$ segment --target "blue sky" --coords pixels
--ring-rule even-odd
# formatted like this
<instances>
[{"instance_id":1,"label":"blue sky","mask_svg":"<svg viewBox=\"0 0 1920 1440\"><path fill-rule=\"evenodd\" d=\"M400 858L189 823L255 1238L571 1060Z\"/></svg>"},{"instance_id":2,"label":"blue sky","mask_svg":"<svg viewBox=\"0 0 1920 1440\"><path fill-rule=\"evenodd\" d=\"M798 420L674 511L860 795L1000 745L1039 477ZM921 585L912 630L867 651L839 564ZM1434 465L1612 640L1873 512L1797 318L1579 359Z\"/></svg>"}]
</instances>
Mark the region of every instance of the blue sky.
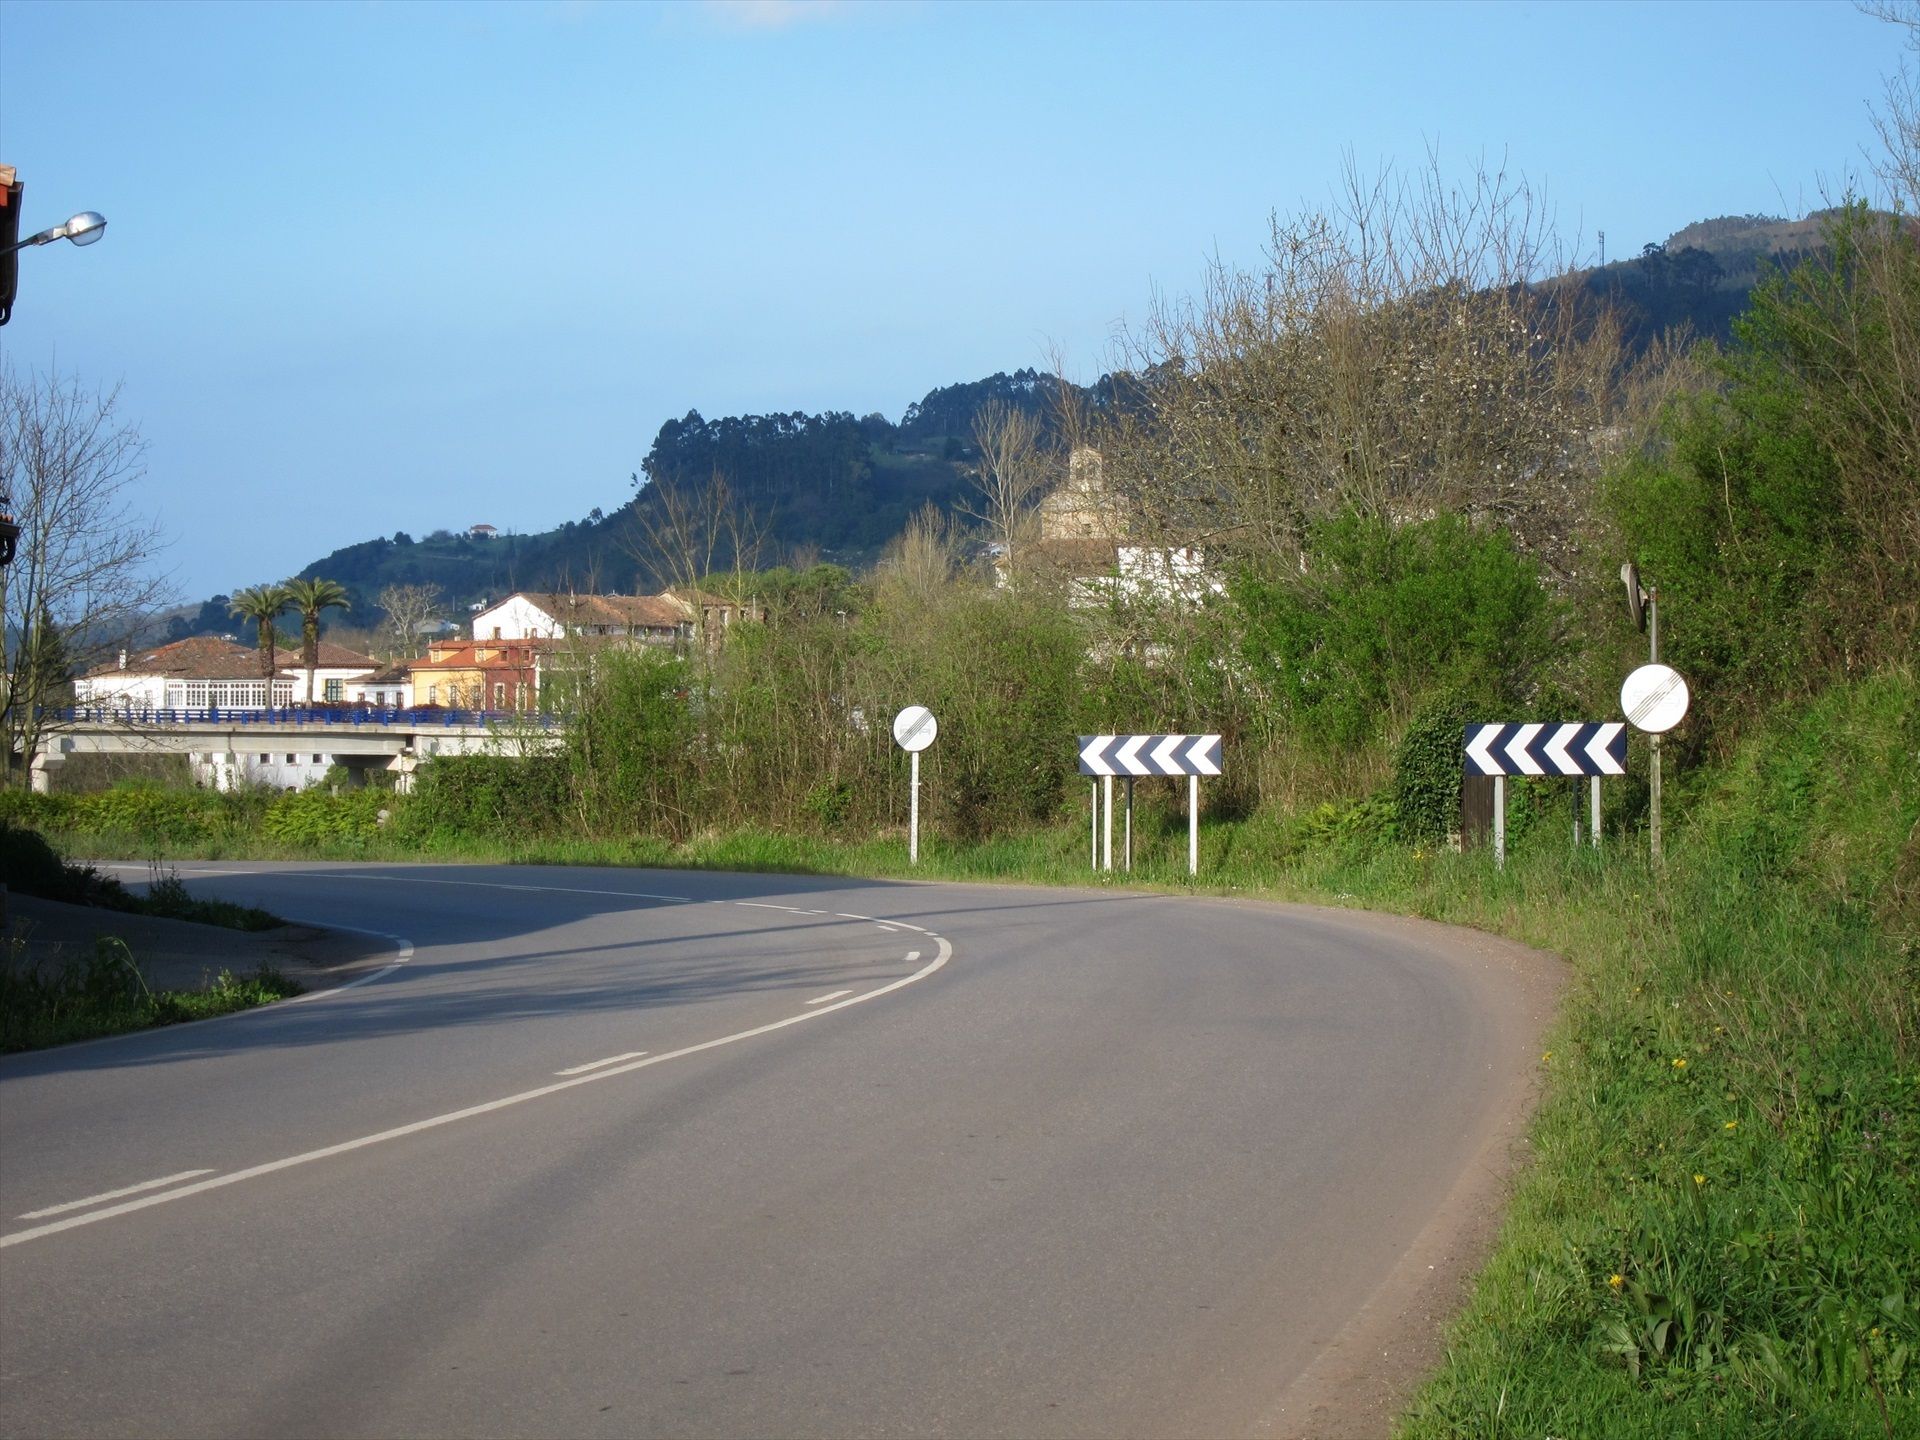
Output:
<instances>
[{"instance_id":1,"label":"blue sky","mask_svg":"<svg viewBox=\"0 0 1920 1440\"><path fill-rule=\"evenodd\" d=\"M660 422L686 412L900 411L931 387L1064 356L1075 379L1100 374L1114 328L1198 284L1208 256L1253 262L1270 215L1325 203L1344 162L1419 164L1432 147L1451 171L1499 159L1547 190L1564 230L1617 256L1713 214L1805 211L1861 167L1872 140L1869 108L1901 56L1897 33L1842 3L1396 5L790 4L79 4L0 0L0 161L19 168L30 231L90 207L110 217L101 244L26 252L16 313L0 338L8 362L114 386L151 446L140 501L175 537L166 559L183 600L283 576L344 543L481 522L528 532L620 505Z\"/></svg>"}]
</instances>

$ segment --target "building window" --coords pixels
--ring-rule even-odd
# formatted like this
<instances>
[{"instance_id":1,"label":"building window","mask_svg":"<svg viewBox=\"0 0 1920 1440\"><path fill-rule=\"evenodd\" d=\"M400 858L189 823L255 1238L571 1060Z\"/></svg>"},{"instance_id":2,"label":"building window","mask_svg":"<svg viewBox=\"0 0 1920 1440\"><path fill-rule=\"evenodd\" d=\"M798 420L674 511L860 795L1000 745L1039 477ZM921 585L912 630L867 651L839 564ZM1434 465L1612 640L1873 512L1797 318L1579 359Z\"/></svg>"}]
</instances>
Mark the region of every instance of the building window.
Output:
<instances>
[{"instance_id":1,"label":"building window","mask_svg":"<svg viewBox=\"0 0 1920 1440\"><path fill-rule=\"evenodd\" d=\"M328 702L339 702L344 700L344 679L329 679L324 682L324 699Z\"/></svg>"},{"instance_id":2,"label":"building window","mask_svg":"<svg viewBox=\"0 0 1920 1440\"><path fill-rule=\"evenodd\" d=\"M506 705L506 697L507 687L505 683L497 682L493 686L494 708L499 709L504 709Z\"/></svg>"}]
</instances>

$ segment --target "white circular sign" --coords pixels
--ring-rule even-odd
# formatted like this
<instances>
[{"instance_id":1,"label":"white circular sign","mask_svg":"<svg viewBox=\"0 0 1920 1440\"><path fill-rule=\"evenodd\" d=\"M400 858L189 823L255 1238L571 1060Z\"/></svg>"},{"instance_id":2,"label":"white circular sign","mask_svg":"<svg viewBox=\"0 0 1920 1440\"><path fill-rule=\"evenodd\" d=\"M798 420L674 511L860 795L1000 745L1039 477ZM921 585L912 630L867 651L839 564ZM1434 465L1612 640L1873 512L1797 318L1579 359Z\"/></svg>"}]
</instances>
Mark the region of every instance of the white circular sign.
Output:
<instances>
[{"instance_id":1,"label":"white circular sign","mask_svg":"<svg viewBox=\"0 0 1920 1440\"><path fill-rule=\"evenodd\" d=\"M1620 695L1622 709L1629 723L1644 733L1658 734L1671 730L1687 713L1690 695L1686 682L1678 672L1663 664L1648 664L1635 669L1624 681Z\"/></svg>"},{"instance_id":2,"label":"white circular sign","mask_svg":"<svg viewBox=\"0 0 1920 1440\"><path fill-rule=\"evenodd\" d=\"M892 732L897 744L908 753L926 750L937 736L938 728L935 716L924 706L910 706L901 710L894 718Z\"/></svg>"}]
</instances>

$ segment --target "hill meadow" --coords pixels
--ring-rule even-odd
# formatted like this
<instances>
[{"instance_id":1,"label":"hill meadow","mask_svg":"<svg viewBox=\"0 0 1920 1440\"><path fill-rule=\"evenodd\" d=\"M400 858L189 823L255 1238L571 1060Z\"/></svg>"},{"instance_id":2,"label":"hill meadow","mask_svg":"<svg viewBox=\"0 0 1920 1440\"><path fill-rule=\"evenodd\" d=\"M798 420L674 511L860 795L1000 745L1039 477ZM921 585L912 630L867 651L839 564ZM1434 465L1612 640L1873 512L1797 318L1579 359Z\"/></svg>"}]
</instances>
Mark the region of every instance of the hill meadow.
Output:
<instances>
[{"instance_id":1,"label":"hill meadow","mask_svg":"<svg viewBox=\"0 0 1920 1440\"><path fill-rule=\"evenodd\" d=\"M304 572L348 586L361 624L388 585L434 586L451 612L516 588L696 585L764 608L713 645L604 651L566 703L565 741L544 757L436 759L405 796L382 789L213 794L155 773L47 795L0 791L0 818L49 840L71 867L110 857L433 858L709 867L1089 885L1087 796L1072 737L1091 732L1221 733L1226 773L1204 786L1198 878L1188 876L1185 784L1140 783L1130 885L1394 910L1507 935L1566 957L1573 979L1538 1070L1539 1102L1499 1240L1449 1332L1444 1362L1399 1420L1404 1436L1887 1436L1920 1434L1920 344L1920 253L1910 188L1891 212L1849 204L1794 223L1760 216L1701 222L1623 262L1551 272L1525 193L1483 176L1470 206L1436 179L1356 200L1362 211L1277 218L1261 265L1214 273L1197 299L1168 304L1121 341L1125 362L1087 388L1029 370L932 392L899 421L842 414L678 419L662 427L621 505L540 537L396 536L337 552ZM1506 867L1459 835L1463 726L1617 717L1621 679L1649 656L1619 575L1628 560L1659 599L1660 658L1687 677L1693 707L1664 743L1664 854L1651 855L1649 746L1633 735L1626 776L1606 782L1599 846L1573 840L1585 782L1541 776L1508 783ZM919 865L907 858L905 762L884 722L908 702L932 708ZM1122 551L1201 557L1164 584L1123 569ZM180 635L233 625L219 596L173 619ZM1042 502L1077 474L1079 509Z\"/></svg>"}]
</instances>

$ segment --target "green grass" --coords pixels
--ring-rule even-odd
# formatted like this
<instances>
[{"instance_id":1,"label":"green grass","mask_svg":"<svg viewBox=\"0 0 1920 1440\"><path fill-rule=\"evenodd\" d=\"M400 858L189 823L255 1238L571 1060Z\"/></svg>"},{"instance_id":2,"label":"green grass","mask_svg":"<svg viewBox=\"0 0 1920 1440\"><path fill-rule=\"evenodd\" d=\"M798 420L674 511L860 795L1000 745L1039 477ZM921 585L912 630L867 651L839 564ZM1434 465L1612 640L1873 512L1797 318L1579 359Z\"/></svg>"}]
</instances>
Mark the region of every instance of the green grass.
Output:
<instances>
[{"instance_id":1,"label":"green grass","mask_svg":"<svg viewBox=\"0 0 1920 1440\"><path fill-rule=\"evenodd\" d=\"M1542 1100L1499 1242L1449 1340L1446 1361L1401 1421L1405 1436L1920 1436L1920 682L1898 670L1829 693L1754 735L1721 770L1674 786L1668 863L1653 867L1639 839L1573 852L1554 806L1517 830L1511 863L1392 843L1378 803L1202 825L1202 878L1186 876L1186 826L1158 791L1142 786L1132 876L1091 873L1085 809L1049 828L965 847L925 835L920 866L908 865L904 836L835 841L801 834L724 833L675 844L652 838L476 841L442 834L404 847L362 837L343 857L661 866L1225 892L1392 910L1500 933L1566 956L1574 979L1541 1061ZM229 835L197 854L296 854ZM116 836L74 836L68 842L115 849Z\"/></svg>"},{"instance_id":2,"label":"green grass","mask_svg":"<svg viewBox=\"0 0 1920 1440\"><path fill-rule=\"evenodd\" d=\"M123 940L104 936L87 957L70 957L57 965L35 957L25 943L15 940L0 957L0 1053L34 1049L222 1015L301 993L301 986L267 966L243 977L223 970L206 989L198 991L152 991Z\"/></svg>"}]
</instances>

